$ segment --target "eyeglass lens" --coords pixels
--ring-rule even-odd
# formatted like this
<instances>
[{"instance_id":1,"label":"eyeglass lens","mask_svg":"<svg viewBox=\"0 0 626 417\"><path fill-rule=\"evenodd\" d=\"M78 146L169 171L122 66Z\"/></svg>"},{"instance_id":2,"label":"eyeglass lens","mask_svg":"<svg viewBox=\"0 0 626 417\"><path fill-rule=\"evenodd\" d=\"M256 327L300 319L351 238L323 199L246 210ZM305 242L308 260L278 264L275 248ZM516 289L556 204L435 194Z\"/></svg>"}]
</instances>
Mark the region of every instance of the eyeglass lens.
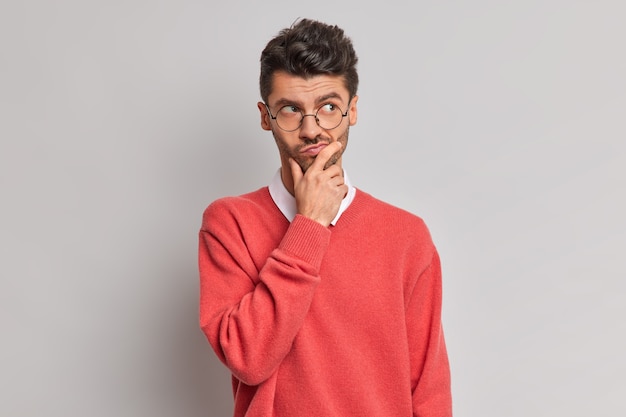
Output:
<instances>
[{"instance_id":1,"label":"eyeglass lens","mask_svg":"<svg viewBox=\"0 0 626 417\"><path fill-rule=\"evenodd\" d=\"M299 128L303 121L304 117L310 116L315 118L319 126L324 129L329 130L336 128L341 122L344 115L339 107L329 103L320 107L315 114L305 114L298 108L290 105L284 106L279 110L276 116L276 121L279 127L287 131L295 130Z\"/></svg>"}]
</instances>

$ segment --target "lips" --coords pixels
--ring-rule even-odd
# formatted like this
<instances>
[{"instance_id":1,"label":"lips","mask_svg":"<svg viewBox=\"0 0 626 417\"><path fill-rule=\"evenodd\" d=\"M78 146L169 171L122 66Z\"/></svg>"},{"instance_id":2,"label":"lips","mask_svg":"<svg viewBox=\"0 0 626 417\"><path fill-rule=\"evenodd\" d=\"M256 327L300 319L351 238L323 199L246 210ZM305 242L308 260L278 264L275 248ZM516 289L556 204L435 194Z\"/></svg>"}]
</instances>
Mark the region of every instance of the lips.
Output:
<instances>
[{"instance_id":1,"label":"lips","mask_svg":"<svg viewBox=\"0 0 626 417\"><path fill-rule=\"evenodd\" d=\"M324 142L320 142L313 145L307 146L301 149L299 153L312 156L316 156L323 149L327 146L328 146L328 143Z\"/></svg>"}]
</instances>

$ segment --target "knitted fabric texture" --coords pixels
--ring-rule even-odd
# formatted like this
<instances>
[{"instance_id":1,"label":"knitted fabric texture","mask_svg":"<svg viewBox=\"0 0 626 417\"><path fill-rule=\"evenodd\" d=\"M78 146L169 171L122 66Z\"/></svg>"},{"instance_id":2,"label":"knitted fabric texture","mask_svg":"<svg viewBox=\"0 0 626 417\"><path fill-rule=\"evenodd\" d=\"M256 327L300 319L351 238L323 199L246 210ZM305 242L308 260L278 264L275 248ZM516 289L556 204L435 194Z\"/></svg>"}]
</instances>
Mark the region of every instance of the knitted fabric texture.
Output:
<instances>
[{"instance_id":1,"label":"knitted fabric texture","mask_svg":"<svg viewBox=\"0 0 626 417\"><path fill-rule=\"evenodd\" d=\"M335 226L326 227L298 214L291 223L282 215L265 187L251 193L217 200L205 210L199 240L200 298L200 326L218 357L232 373L235 417L299 416L448 417L452 415L449 365L441 322L441 272L438 254L425 224L419 217L383 202L360 190Z\"/></svg>"}]
</instances>

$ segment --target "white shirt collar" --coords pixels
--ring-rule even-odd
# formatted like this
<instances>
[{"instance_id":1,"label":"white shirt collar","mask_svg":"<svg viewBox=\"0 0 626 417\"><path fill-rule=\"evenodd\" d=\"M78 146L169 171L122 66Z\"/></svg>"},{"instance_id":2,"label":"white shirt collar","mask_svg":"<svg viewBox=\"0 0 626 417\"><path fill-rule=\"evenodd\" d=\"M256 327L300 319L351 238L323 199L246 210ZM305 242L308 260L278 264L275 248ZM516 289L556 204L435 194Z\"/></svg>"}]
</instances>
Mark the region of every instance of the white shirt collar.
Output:
<instances>
[{"instance_id":1,"label":"white shirt collar","mask_svg":"<svg viewBox=\"0 0 626 417\"><path fill-rule=\"evenodd\" d=\"M297 213L297 209L295 197L291 195L284 185L281 178L281 171L279 167L268 187L271 197L279 209L290 222L294 219ZM348 187L348 192L342 201L339 210L337 214L331 223L334 226L344 211L346 210L353 200L357 190L351 184L345 169L344 168L343 174L345 183Z\"/></svg>"}]
</instances>

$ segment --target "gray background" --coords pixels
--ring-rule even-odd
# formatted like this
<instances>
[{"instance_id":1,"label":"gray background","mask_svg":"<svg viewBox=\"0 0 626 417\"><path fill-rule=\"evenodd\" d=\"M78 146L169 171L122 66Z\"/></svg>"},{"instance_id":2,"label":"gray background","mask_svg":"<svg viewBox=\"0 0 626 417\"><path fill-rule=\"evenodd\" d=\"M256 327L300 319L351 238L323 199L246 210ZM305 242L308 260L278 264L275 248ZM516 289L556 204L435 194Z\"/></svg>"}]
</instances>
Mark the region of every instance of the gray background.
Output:
<instances>
[{"instance_id":1,"label":"gray background","mask_svg":"<svg viewBox=\"0 0 626 417\"><path fill-rule=\"evenodd\" d=\"M16 1L0 5L0 250L1 416L229 416L232 404L228 374L214 356L197 325L197 233L203 208L217 197L250 191L266 184L279 164L271 134L260 130L257 106L258 55L269 38L299 17L310 17L341 25L353 39L360 58L359 122L353 129L344 164L356 186L425 218L442 255L444 278L444 318L452 368L455 416L626 416L625 301L626 189L626 7L623 1L557 1L385 2L369 5L357 0L303 2L100 1Z\"/></svg>"}]
</instances>

